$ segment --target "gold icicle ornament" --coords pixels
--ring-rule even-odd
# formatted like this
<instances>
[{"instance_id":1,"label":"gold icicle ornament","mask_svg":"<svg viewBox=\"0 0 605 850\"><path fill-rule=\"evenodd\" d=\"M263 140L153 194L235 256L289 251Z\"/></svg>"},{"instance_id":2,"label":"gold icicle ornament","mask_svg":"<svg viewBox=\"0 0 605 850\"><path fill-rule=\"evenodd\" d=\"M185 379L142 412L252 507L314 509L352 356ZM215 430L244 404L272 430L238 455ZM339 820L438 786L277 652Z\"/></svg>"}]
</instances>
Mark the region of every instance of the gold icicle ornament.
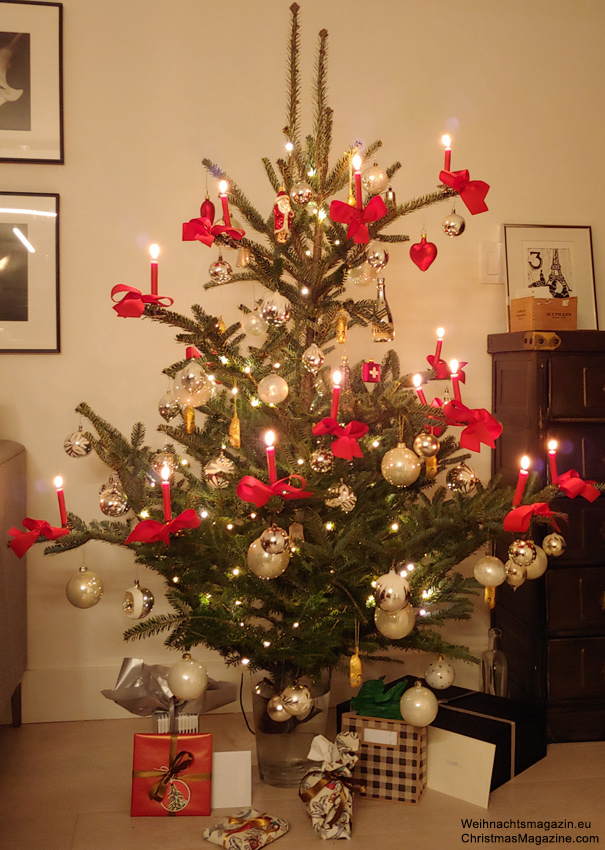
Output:
<instances>
[{"instance_id":1,"label":"gold icicle ornament","mask_svg":"<svg viewBox=\"0 0 605 850\"><path fill-rule=\"evenodd\" d=\"M496 602L496 587L492 587L486 586L484 589L484 601L487 606L490 610L495 608Z\"/></svg>"},{"instance_id":2,"label":"gold icicle ornament","mask_svg":"<svg viewBox=\"0 0 605 850\"><path fill-rule=\"evenodd\" d=\"M195 429L195 408L191 406L187 406L183 408L182 412L184 423L185 431L188 435L194 433Z\"/></svg>"},{"instance_id":3,"label":"gold icicle ornament","mask_svg":"<svg viewBox=\"0 0 605 850\"><path fill-rule=\"evenodd\" d=\"M224 334L226 330L226 325L222 316L222 315L218 317L217 328L219 332L219 333Z\"/></svg>"},{"instance_id":4,"label":"gold icicle ornament","mask_svg":"<svg viewBox=\"0 0 605 850\"><path fill-rule=\"evenodd\" d=\"M234 398L234 414L229 426L228 435L230 446L237 449L241 448L241 426L237 411L237 402L235 401L236 395ZM236 388L234 388L234 392L236 392Z\"/></svg>"},{"instance_id":5,"label":"gold icicle ornament","mask_svg":"<svg viewBox=\"0 0 605 850\"><path fill-rule=\"evenodd\" d=\"M347 338L348 322L348 314L344 308L339 311L336 322L336 339L339 344L344 344Z\"/></svg>"},{"instance_id":6,"label":"gold icicle ornament","mask_svg":"<svg viewBox=\"0 0 605 850\"><path fill-rule=\"evenodd\" d=\"M359 654L359 624L356 620L355 627L355 650L350 659L350 683L351 687L356 688L362 684L362 663Z\"/></svg>"},{"instance_id":7,"label":"gold icicle ornament","mask_svg":"<svg viewBox=\"0 0 605 850\"><path fill-rule=\"evenodd\" d=\"M428 480L432 480L436 477L438 469L438 465L437 456L425 457L425 473Z\"/></svg>"}]
</instances>

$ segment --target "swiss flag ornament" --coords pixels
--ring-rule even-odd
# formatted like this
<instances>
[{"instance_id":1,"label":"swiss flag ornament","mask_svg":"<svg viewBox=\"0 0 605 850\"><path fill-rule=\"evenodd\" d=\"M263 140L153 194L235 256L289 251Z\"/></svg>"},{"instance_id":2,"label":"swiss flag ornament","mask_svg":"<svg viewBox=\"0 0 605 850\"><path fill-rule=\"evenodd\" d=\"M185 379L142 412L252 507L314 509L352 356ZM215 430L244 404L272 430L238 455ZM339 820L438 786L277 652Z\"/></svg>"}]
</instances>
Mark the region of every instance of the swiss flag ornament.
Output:
<instances>
[{"instance_id":1,"label":"swiss flag ornament","mask_svg":"<svg viewBox=\"0 0 605 850\"><path fill-rule=\"evenodd\" d=\"M362 378L364 382L373 383L379 383L381 378L381 365L376 363L372 360L363 363L362 372Z\"/></svg>"},{"instance_id":2,"label":"swiss flag ornament","mask_svg":"<svg viewBox=\"0 0 605 850\"><path fill-rule=\"evenodd\" d=\"M422 271L426 271L434 261L437 255L437 248L435 244L427 241L425 232L423 232L420 242L412 245L410 249L410 256L412 260L418 267Z\"/></svg>"}]
</instances>

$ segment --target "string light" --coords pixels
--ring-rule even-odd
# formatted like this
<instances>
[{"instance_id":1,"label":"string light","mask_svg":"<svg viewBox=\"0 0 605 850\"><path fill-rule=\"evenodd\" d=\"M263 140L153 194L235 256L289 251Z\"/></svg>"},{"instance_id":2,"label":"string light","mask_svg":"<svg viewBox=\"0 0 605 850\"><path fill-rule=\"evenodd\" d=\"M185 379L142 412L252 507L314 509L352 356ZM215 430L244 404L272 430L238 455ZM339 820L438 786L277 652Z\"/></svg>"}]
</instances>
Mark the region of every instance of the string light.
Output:
<instances>
[{"instance_id":1,"label":"string light","mask_svg":"<svg viewBox=\"0 0 605 850\"><path fill-rule=\"evenodd\" d=\"M301 289L301 295L303 295L305 296L309 294L309 290L306 286Z\"/></svg>"},{"instance_id":2,"label":"string light","mask_svg":"<svg viewBox=\"0 0 605 850\"><path fill-rule=\"evenodd\" d=\"M249 515L251 519L256 519L257 515L255 512L253 512Z\"/></svg>"},{"instance_id":3,"label":"string light","mask_svg":"<svg viewBox=\"0 0 605 850\"><path fill-rule=\"evenodd\" d=\"M250 374L251 372L251 367L248 365L247 365L243 367L243 372L247 374Z\"/></svg>"},{"instance_id":4,"label":"string light","mask_svg":"<svg viewBox=\"0 0 605 850\"><path fill-rule=\"evenodd\" d=\"M304 465L304 459L302 458L298 458L297 460L297 464L300 466Z\"/></svg>"},{"instance_id":5,"label":"string light","mask_svg":"<svg viewBox=\"0 0 605 850\"><path fill-rule=\"evenodd\" d=\"M232 530L234 526L233 523L228 523L226 527L228 531L229 530Z\"/></svg>"},{"instance_id":6,"label":"string light","mask_svg":"<svg viewBox=\"0 0 605 850\"><path fill-rule=\"evenodd\" d=\"M376 587L377 583L377 581L375 580L371 582L371 586L374 587Z\"/></svg>"},{"instance_id":7,"label":"string light","mask_svg":"<svg viewBox=\"0 0 605 850\"><path fill-rule=\"evenodd\" d=\"M376 448L379 447L380 444L378 440L374 440L372 443L372 447Z\"/></svg>"},{"instance_id":8,"label":"string light","mask_svg":"<svg viewBox=\"0 0 605 850\"><path fill-rule=\"evenodd\" d=\"M228 358L226 356L222 355L219 359L223 365L227 365L229 362Z\"/></svg>"},{"instance_id":9,"label":"string light","mask_svg":"<svg viewBox=\"0 0 605 850\"><path fill-rule=\"evenodd\" d=\"M146 509L145 509L141 511L139 515L141 518L142 519L147 519L149 516L149 511Z\"/></svg>"},{"instance_id":10,"label":"string light","mask_svg":"<svg viewBox=\"0 0 605 850\"><path fill-rule=\"evenodd\" d=\"M397 522L393 522L390 527L392 531L396 532L399 528L399 524Z\"/></svg>"},{"instance_id":11,"label":"string light","mask_svg":"<svg viewBox=\"0 0 605 850\"><path fill-rule=\"evenodd\" d=\"M250 663L250 659L246 658L242 658L241 660L241 664L245 666L249 665Z\"/></svg>"},{"instance_id":12,"label":"string light","mask_svg":"<svg viewBox=\"0 0 605 850\"><path fill-rule=\"evenodd\" d=\"M237 387L233 387L231 390L232 395L236 396L238 392L238 388Z\"/></svg>"},{"instance_id":13,"label":"string light","mask_svg":"<svg viewBox=\"0 0 605 850\"><path fill-rule=\"evenodd\" d=\"M266 649L267 648L270 646L271 646L271 641L265 640L263 641L263 645Z\"/></svg>"},{"instance_id":14,"label":"string light","mask_svg":"<svg viewBox=\"0 0 605 850\"><path fill-rule=\"evenodd\" d=\"M329 521L325 523L325 526L326 530L331 531L334 529L334 523L331 521Z\"/></svg>"},{"instance_id":15,"label":"string light","mask_svg":"<svg viewBox=\"0 0 605 850\"><path fill-rule=\"evenodd\" d=\"M428 612L424 609L420 609L418 613L419 613L419 615L423 617L426 616Z\"/></svg>"},{"instance_id":16,"label":"string light","mask_svg":"<svg viewBox=\"0 0 605 850\"><path fill-rule=\"evenodd\" d=\"M316 172L316 169L314 168L310 168L308 172L308 176L311 177L315 176Z\"/></svg>"},{"instance_id":17,"label":"string light","mask_svg":"<svg viewBox=\"0 0 605 850\"><path fill-rule=\"evenodd\" d=\"M298 623L300 622L295 622L292 624L292 628L298 628L300 624Z\"/></svg>"},{"instance_id":18,"label":"string light","mask_svg":"<svg viewBox=\"0 0 605 850\"><path fill-rule=\"evenodd\" d=\"M237 576L241 573L240 572L239 568L235 568L232 570L232 574L235 576Z\"/></svg>"},{"instance_id":19,"label":"string light","mask_svg":"<svg viewBox=\"0 0 605 850\"><path fill-rule=\"evenodd\" d=\"M188 460L186 459L182 459L180 462L182 466L187 466L188 464Z\"/></svg>"},{"instance_id":20,"label":"string light","mask_svg":"<svg viewBox=\"0 0 605 850\"><path fill-rule=\"evenodd\" d=\"M172 582L176 584L179 583L179 579L180 580L178 576L173 576L172 578Z\"/></svg>"},{"instance_id":21,"label":"string light","mask_svg":"<svg viewBox=\"0 0 605 850\"><path fill-rule=\"evenodd\" d=\"M236 605L234 606L241 606L243 604L241 600L236 600L234 604Z\"/></svg>"},{"instance_id":22,"label":"string light","mask_svg":"<svg viewBox=\"0 0 605 850\"><path fill-rule=\"evenodd\" d=\"M200 517L203 519L207 518L209 515L208 511L204 509L205 510L200 511Z\"/></svg>"},{"instance_id":23,"label":"string light","mask_svg":"<svg viewBox=\"0 0 605 850\"><path fill-rule=\"evenodd\" d=\"M250 405L253 407L257 407L260 405L260 401L258 398L254 397L250 400Z\"/></svg>"}]
</instances>

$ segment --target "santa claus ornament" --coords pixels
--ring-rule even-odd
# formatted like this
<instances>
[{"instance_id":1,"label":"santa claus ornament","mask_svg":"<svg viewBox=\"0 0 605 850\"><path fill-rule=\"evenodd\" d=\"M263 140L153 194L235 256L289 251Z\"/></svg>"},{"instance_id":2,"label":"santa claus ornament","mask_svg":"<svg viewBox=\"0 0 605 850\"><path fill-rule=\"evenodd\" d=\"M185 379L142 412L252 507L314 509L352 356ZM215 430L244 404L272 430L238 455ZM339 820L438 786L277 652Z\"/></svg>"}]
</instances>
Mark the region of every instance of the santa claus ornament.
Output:
<instances>
[{"instance_id":1,"label":"santa claus ornament","mask_svg":"<svg viewBox=\"0 0 605 850\"><path fill-rule=\"evenodd\" d=\"M274 219L274 232L278 243L284 243L289 239L291 225L294 215L291 205L289 196L284 187L280 187L276 199L273 209Z\"/></svg>"}]
</instances>

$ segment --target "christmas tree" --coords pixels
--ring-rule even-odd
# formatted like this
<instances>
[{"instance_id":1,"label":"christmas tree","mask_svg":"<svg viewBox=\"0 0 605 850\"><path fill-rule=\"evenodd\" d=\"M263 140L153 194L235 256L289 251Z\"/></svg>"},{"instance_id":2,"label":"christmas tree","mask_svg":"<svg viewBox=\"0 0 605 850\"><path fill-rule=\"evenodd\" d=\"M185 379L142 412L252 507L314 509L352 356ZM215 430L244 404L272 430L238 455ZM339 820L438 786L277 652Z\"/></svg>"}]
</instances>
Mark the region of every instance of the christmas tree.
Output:
<instances>
[{"instance_id":1,"label":"christmas tree","mask_svg":"<svg viewBox=\"0 0 605 850\"><path fill-rule=\"evenodd\" d=\"M70 531L46 549L53 554L76 548L93 539L131 548L138 562L163 575L172 613L147 616L126 632L128 640L165 632L167 646L186 651L200 644L219 652L228 664L246 663L282 682L337 666L352 656L393 657L392 648L413 649L470 660L468 648L446 642L438 631L447 620L469 618L478 584L456 570L462 561L501 535L513 493L493 482L483 487L466 464L470 449L492 444L500 428L486 411L467 410L458 398L462 370L453 374L454 399L429 403L390 349L380 362L351 365L339 351L351 327L364 327L375 343L393 341L393 327L382 277L391 245L409 240L390 228L404 216L466 191L451 171L442 172L443 185L430 194L399 205L387 188L400 166L366 168L363 178L355 154L370 164L381 143L354 143L331 164L332 110L327 103L327 32L320 31L313 96L313 131L304 137L300 125L299 20L295 3L289 43L285 158L262 163L277 200L268 217L256 209L233 177L208 159L202 160L208 174L219 182L223 219L215 223L215 207L207 197L199 217L184 224L183 237L220 250L236 249L240 270L236 274L221 254L211 262L209 287L250 280L262 294L252 310L242 304L243 321L230 326L195 304L189 317L175 313L162 295L141 296L127 286L113 289L120 316L138 316L173 327L186 354L164 370L175 386L159 403L167 445L158 453L145 444L145 426L136 423L128 439L83 402L77 409L95 429L86 435L99 457L113 470L114 484L104 495L104 511L115 519L88 523L70 513ZM440 342L421 380L449 380L452 371L442 359ZM368 283L377 289L377 298L356 299L350 294L356 282ZM423 240L415 252L418 264L431 262L431 244ZM451 427L463 426L463 449ZM233 207L246 225L230 220ZM339 380L327 363L339 367Z\"/></svg>"}]
</instances>

